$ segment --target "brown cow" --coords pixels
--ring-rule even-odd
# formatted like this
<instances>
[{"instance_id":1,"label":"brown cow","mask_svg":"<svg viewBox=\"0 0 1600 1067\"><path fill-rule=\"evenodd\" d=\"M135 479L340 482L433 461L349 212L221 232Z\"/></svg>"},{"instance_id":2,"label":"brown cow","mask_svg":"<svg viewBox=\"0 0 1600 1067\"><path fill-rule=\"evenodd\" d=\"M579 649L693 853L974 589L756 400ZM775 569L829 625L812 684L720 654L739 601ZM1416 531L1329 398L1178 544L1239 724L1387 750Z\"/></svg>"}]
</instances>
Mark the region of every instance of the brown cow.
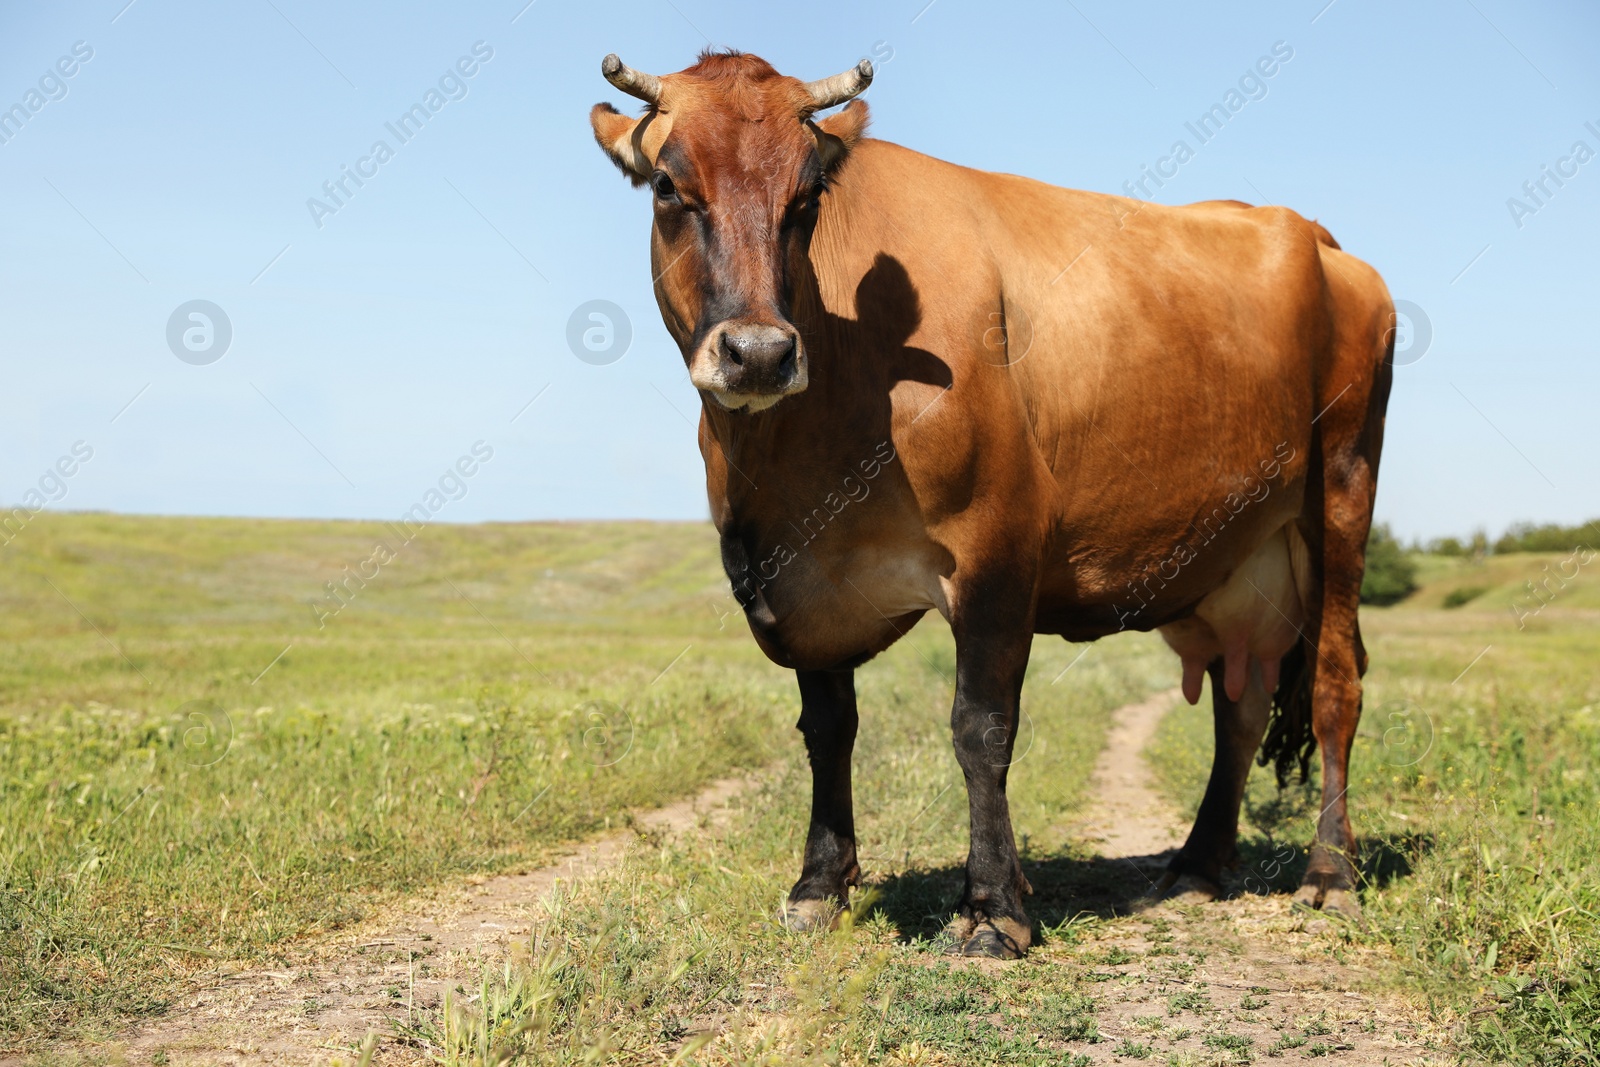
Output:
<instances>
[{"instance_id":1,"label":"brown cow","mask_svg":"<svg viewBox=\"0 0 1600 1067\"><path fill-rule=\"evenodd\" d=\"M1160 886L1168 896L1216 897L1222 868L1235 864L1238 813L1249 766L1279 706L1267 744L1282 773L1321 744L1324 806L1298 902L1358 917L1345 791L1366 660L1356 618L1390 380L1391 301L1377 273L1343 251L1323 228L1286 209L1226 202L1167 207L958 167L864 135L868 111L861 100L820 121L813 115L858 95L872 78L870 63L817 83L792 80L753 55L704 53L692 68L659 78L605 57L606 79L650 105L639 119L598 104L590 116L599 145L633 181L653 191L652 259L658 304L703 401L699 438L725 568L761 649L797 674L815 795L801 874L784 910L792 926L832 922L859 877L849 775L857 715L852 670L895 642L930 608L949 620L958 650L951 732L969 795L971 841L965 890L949 932L964 953L1016 957L1032 940L1005 789L1032 634L1086 641L1123 630L1159 629L1183 660L1183 689L1192 703L1210 672L1218 745L1198 820Z\"/></svg>"}]
</instances>

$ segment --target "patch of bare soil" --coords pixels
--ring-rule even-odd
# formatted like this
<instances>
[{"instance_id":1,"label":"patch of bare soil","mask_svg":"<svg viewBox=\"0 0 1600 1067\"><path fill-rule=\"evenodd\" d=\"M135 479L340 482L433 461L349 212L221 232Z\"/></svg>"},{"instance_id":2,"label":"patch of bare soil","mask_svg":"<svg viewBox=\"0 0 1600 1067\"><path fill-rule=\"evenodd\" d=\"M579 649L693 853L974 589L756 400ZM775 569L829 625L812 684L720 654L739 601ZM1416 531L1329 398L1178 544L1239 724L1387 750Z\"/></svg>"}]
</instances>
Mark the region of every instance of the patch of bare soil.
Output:
<instances>
[{"instance_id":1,"label":"patch of bare soil","mask_svg":"<svg viewBox=\"0 0 1600 1067\"><path fill-rule=\"evenodd\" d=\"M1373 988L1374 954L1343 938L1340 924L1293 910L1287 896L1240 895L1200 905L1163 905L1102 924L1077 954L1093 962L1100 1042L1085 1049L1093 1062L1242 1063L1259 1057L1324 1058L1344 1065L1450 1063L1440 1025L1400 998ZM1182 840L1186 820L1159 796L1141 753L1179 697L1175 690L1118 710L1098 763L1083 831L1107 861L1132 864L1153 884Z\"/></svg>"},{"instance_id":2,"label":"patch of bare soil","mask_svg":"<svg viewBox=\"0 0 1600 1067\"><path fill-rule=\"evenodd\" d=\"M355 935L331 941L286 970L244 969L218 976L162 1017L131 1029L114 1046L77 1050L93 1060L182 1065L218 1064L325 1065L340 1057L349 1063L367 1034L378 1035L378 1063L399 1064L426 1059L394 1039L394 1022L405 1023L410 1009L436 1006L461 977L480 973L482 957L505 958L513 941L527 938L542 903L559 882L573 882L616 865L640 837L670 837L728 817L727 803L750 783L746 778L720 779L696 796L636 817L632 827L599 837L551 865L529 872L483 879L424 901L413 901L389 916L364 924Z\"/></svg>"}]
</instances>

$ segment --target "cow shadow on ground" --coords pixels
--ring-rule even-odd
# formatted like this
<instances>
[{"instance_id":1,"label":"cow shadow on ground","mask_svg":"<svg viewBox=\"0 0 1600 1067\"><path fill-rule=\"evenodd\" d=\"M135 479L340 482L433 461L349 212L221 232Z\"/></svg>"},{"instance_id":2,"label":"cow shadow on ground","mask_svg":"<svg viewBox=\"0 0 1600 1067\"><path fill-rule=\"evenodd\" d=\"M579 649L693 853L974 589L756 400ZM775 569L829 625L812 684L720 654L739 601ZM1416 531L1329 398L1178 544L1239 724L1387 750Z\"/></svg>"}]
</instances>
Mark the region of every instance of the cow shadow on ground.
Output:
<instances>
[{"instance_id":1,"label":"cow shadow on ground","mask_svg":"<svg viewBox=\"0 0 1600 1067\"><path fill-rule=\"evenodd\" d=\"M1078 917L1111 918L1135 912L1154 888L1174 852L1119 858L1102 857L1080 848L1069 848L1053 855L1024 854L1022 866L1034 893L1024 901L1037 929L1049 930ZM873 909L884 914L899 930L905 941L936 937L948 921L960 897L966 876L963 864L904 871L879 883ZM1303 847L1294 846L1286 859L1286 846L1261 837L1240 844L1240 866L1224 876L1231 895L1291 895L1299 885L1308 859ZM1436 847L1431 834L1410 833L1373 835L1363 845L1361 866L1364 891L1379 891L1413 874L1416 863Z\"/></svg>"},{"instance_id":2,"label":"cow shadow on ground","mask_svg":"<svg viewBox=\"0 0 1600 1067\"><path fill-rule=\"evenodd\" d=\"M1051 928L1084 914L1105 918L1131 913L1141 898L1150 892L1172 853L1116 859L1110 859L1079 851L1042 856L1036 853L1023 859L1024 872L1034 892L1024 903L1038 927ZM906 940L936 937L948 921L962 893L966 878L963 864L902 871L879 884L875 910L881 911L900 931Z\"/></svg>"}]
</instances>

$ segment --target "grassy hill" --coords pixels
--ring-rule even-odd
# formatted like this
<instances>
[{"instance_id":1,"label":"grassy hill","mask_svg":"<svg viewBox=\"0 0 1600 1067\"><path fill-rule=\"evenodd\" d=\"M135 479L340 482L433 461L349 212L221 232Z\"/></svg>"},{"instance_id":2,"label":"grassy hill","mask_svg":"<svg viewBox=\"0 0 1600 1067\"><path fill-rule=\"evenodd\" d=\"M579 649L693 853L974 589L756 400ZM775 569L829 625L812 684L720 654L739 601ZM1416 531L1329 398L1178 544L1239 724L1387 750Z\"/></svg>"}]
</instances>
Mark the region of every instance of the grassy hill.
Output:
<instances>
[{"instance_id":1,"label":"grassy hill","mask_svg":"<svg viewBox=\"0 0 1600 1067\"><path fill-rule=\"evenodd\" d=\"M1402 604L1406 610L1453 609L1471 608L1474 613L1499 611L1531 623L1533 614L1542 614L1541 605L1568 610L1600 610L1600 555L1584 565L1585 552L1568 551L1547 553L1518 553L1487 556L1481 559L1424 555L1419 558L1419 590Z\"/></svg>"}]
</instances>

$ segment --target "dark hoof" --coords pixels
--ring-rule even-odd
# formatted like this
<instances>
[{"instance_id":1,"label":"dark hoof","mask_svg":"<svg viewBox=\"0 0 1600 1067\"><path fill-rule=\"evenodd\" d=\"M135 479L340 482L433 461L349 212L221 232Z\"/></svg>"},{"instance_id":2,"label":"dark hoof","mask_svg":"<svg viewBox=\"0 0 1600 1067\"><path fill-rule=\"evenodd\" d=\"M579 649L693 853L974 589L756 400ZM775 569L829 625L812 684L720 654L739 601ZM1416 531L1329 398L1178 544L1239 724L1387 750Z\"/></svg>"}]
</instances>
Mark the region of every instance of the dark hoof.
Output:
<instances>
[{"instance_id":1,"label":"dark hoof","mask_svg":"<svg viewBox=\"0 0 1600 1067\"><path fill-rule=\"evenodd\" d=\"M1156 883L1149 894L1135 901L1135 910L1144 911L1164 904L1185 905L1208 903L1223 898L1226 894L1219 884L1203 876L1192 874L1179 874L1168 870Z\"/></svg>"},{"instance_id":2,"label":"dark hoof","mask_svg":"<svg viewBox=\"0 0 1600 1067\"><path fill-rule=\"evenodd\" d=\"M1341 887L1326 887L1315 882L1307 882L1298 889L1291 900L1295 910L1315 913L1322 917L1307 923L1307 932L1320 933L1332 929L1332 923L1326 920L1335 919L1359 927L1364 925L1363 914L1355 892Z\"/></svg>"},{"instance_id":3,"label":"dark hoof","mask_svg":"<svg viewBox=\"0 0 1600 1067\"><path fill-rule=\"evenodd\" d=\"M1301 885L1292 896L1292 904L1297 908L1308 910L1316 910L1320 908L1324 894L1322 885L1307 882Z\"/></svg>"},{"instance_id":4,"label":"dark hoof","mask_svg":"<svg viewBox=\"0 0 1600 1067\"><path fill-rule=\"evenodd\" d=\"M1025 955L1031 942L1031 931L1023 924L1003 918L978 922L968 918L958 917L945 930L946 953L950 955L1015 960Z\"/></svg>"},{"instance_id":5,"label":"dark hoof","mask_svg":"<svg viewBox=\"0 0 1600 1067\"><path fill-rule=\"evenodd\" d=\"M1325 895L1322 907L1324 914L1334 915L1358 925L1363 924L1363 913L1355 892L1342 889L1329 889Z\"/></svg>"},{"instance_id":6,"label":"dark hoof","mask_svg":"<svg viewBox=\"0 0 1600 1067\"><path fill-rule=\"evenodd\" d=\"M787 930L798 932L804 932L819 929L832 929L836 927L844 910L834 898L786 901L779 919Z\"/></svg>"}]
</instances>

